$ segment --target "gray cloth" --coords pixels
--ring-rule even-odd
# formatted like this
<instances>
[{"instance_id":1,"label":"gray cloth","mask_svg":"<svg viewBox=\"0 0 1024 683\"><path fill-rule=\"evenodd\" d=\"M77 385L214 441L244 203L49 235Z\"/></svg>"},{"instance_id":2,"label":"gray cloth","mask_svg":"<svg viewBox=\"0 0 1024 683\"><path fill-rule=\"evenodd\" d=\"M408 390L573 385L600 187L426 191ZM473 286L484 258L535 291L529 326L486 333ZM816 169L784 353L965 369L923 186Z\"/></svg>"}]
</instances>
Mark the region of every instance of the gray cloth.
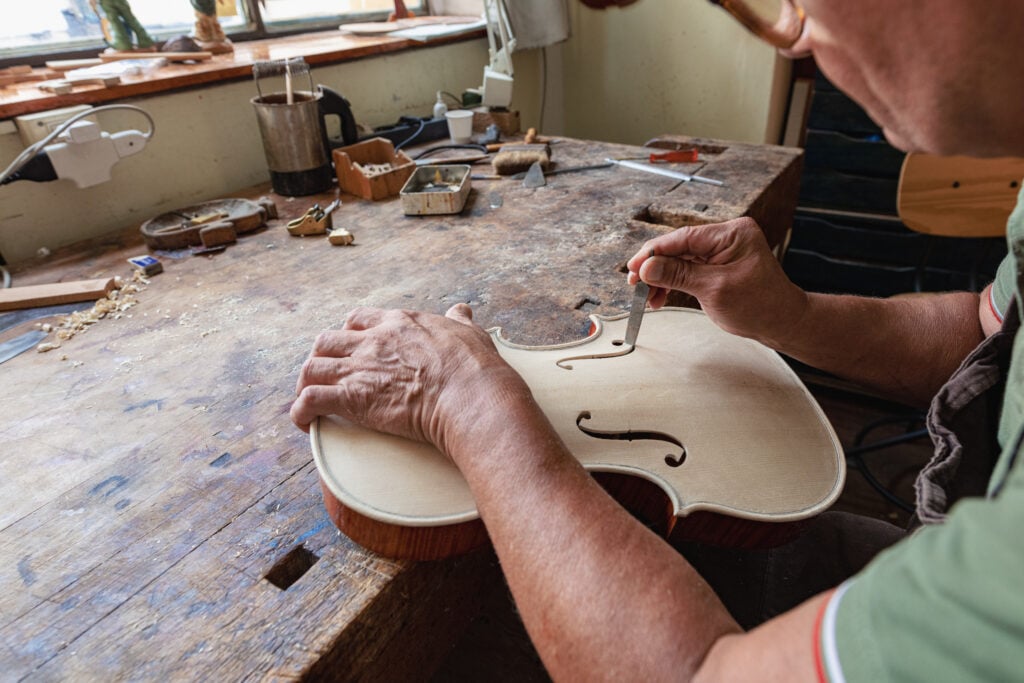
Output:
<instances>
[{"instance_id":1,"label":"gray cloth","mask_svg":"<svg viewBox=\"0 0 1024 683\"><path fill-rule=\"evenodd\" d=\"M533 49L555 44L567 40L570 35L570 26L567 0L506 0L510 22L517 42L517 50Z\"/></svg>"},{"instance_id":2,"label":"gray cloth","mask_svg":"<svg viewBox=\"0 0 1024 683\"><path fill-rule=\"evenodd\" d=\"M531 49L555 44L567 40L570 34L569 10L567 0L505 0L506 5L513 34L517 42L517 50ZM430 0L428 4L431 12L436 14L483 16L483 0Z\"/></svg>"}]
</instances>

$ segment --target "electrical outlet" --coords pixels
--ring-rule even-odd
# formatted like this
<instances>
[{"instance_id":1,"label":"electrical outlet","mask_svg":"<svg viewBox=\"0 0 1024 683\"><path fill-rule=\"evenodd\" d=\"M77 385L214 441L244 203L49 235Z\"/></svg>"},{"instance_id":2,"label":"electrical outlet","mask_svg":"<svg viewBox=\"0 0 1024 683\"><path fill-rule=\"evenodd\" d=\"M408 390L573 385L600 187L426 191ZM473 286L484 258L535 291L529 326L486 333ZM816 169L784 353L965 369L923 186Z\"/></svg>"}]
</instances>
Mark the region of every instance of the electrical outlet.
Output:
<instances>
[{"instance_id":1,"label":"electrical outlet","mask_svg":"<svg viewBox=\"0 0 1024 683\"><path fill-rule=\"evenodd\" d=\"M79 105L70 107L20 116L14 119L16 125L23 144L27 147L44 138L65 121L80 112L92 109L90 105Z\"/></svg>"}]
</instances>

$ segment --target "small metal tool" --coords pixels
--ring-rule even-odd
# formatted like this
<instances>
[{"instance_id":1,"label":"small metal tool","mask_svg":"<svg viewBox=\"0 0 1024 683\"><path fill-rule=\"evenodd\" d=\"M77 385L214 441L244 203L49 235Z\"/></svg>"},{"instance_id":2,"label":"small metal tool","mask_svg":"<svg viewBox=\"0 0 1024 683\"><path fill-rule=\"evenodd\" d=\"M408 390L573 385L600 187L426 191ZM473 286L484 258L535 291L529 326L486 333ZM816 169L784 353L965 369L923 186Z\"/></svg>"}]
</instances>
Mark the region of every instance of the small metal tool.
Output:
<instances>
[{"instance_id":1,"label":"small metal tool","mask_svg":"<svg viewBox=\"0 0 1024 683\"><path fill-rule=\"evenodd\" d=\"M532 188L542 187L546 185L545 175L540 162L534 162L527 171L523 181L523 187Z\"/></svg>"},{"instance_id":2,"label":"small metal tool","mask_svg":"<svg viewBox=\"0 0 1024 683\"><path fill-rule=\"evenodd\" d=\"M48 333L38 330L34 330L25 333L6 342L0 344L0 364L18 355L34 346L47 336Z\"/></svg>"},{"instance_id":3,"label":"small metal tool","mask_svg":"<svg viewBox=\"0 0 1024 683\"><path fill-rule=\"evenodd\" d=\"M606 159L607 162L633 169L667 177L686 182L698 182L718 186L722 186L725 184L721 181L696 175L692 175L633 161L627 161L610 159Z\"/></svg>"},{"instance_id":4,"label":"small metal tool","mask_svg":"<svg viewBox=\"0 0 1024 683\"><path fill-rule=\"evenodd\" d=\"M647 300L649 292L649 285L641 281L637 283L630 311L625 338L625 344L631 347L635 346L642 321L646 308Z\"/></svg>"}]
</instances>

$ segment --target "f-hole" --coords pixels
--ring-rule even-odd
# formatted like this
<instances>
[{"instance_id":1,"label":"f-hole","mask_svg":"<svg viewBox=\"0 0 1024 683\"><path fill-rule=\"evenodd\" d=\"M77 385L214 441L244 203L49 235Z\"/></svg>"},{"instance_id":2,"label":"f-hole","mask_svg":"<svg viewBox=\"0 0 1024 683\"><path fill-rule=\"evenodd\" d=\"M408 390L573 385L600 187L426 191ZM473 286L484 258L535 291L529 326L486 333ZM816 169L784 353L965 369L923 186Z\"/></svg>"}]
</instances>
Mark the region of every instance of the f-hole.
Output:
<instances>
[{"instance_id":1,"label":"f-hole","mask_svg":"<svg viewBox=\"0 0 1024 683\"><path fill-rule=\"evenodd\" d=\"M582 411L576 421L577 426L580 431L590 437L600 439L633 441L634 440L655 440L673 444L679 448L679 454L671 453L667 454L664 459L666 464L670 467L679 467L685 461L687 453L685 446L677 439L671 435L660 432L648 430L628 430L624 431L606 430L598 430L582 425L583 421L593 419L590 411Z\"/></svg>"},{"instance_id":2,"label":"f-hole","mask_svg":"<svg viewBox=\"0 0 1024 683\"><path fill-rule=\"evenodd\" d=\"M572 370L573 366L569 364L570 361L600 359L621 357L627 355L633 351L636 347L632 345L627 345L624 339L616 339L611 342L612 346L622 347L620 350L602 354L592 354L569 357L556 361L556 365L563 369Z\"/></svg>"}]
</instances>

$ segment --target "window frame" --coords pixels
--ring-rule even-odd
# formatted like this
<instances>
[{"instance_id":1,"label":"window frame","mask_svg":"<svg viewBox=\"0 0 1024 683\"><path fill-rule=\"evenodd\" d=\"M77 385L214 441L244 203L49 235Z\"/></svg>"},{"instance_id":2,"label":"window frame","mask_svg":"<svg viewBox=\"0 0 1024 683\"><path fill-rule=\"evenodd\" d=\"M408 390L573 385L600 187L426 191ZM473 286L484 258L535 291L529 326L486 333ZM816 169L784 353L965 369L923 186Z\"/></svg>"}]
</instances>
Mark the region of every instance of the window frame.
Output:
<instances>
[{"instance_id":1,"label":"window frame","mask_svg":"<svg viewBox=\"0 0 1024 683\"><path fill-rule=\"evenodd\" d=\"M356 15L337 15L306 19L293 20L279 23L268 29L257 0L241 0L249 21L249 29L228 33L228 37L234 42L268 39L318 31L336 29L338 25L345 22L382 21L388 18L389 12L385 10L360 13ZM96 56L98 50L104 49L101 44L78 48L66 49L58 48L54 50L20 54L7 55L0 57L0 68L17 65L42 66L48 61L90 58ZM429 12L429 0L407 0L406 4L412 12Z\"/></svg>"}]
</instances>

